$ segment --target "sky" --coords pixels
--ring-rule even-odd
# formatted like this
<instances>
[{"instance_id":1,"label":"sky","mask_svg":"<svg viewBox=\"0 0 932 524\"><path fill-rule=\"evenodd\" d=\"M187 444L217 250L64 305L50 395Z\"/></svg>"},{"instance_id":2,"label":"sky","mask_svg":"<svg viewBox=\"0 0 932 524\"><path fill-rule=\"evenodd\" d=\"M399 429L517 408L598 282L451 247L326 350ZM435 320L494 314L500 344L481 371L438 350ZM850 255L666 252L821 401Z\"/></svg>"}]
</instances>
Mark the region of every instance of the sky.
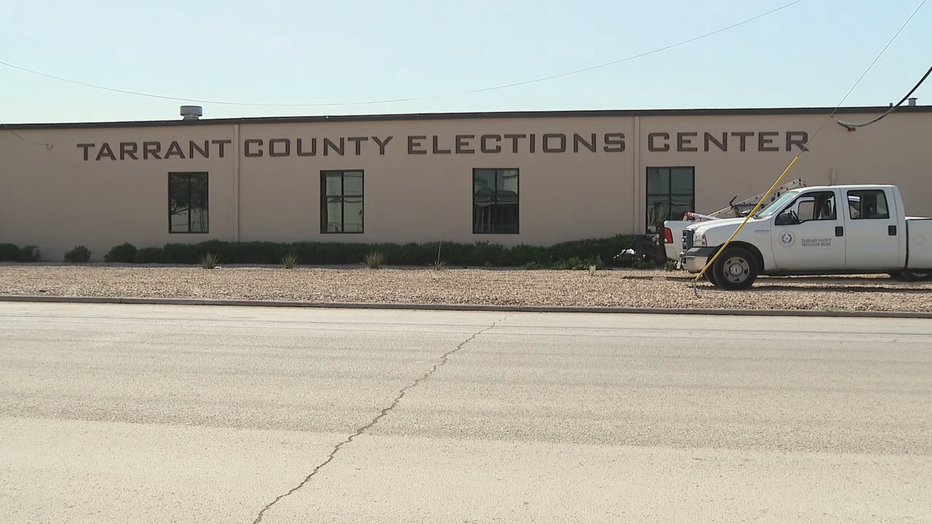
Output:
<instances>
[{"instance_id":1,"label":"sky","mask_svg":"<svg viewBox=\"0 0 932 524\"><path fill-rule=\"evenodd\" d=\"M76 85L0 64L0 121L7 123L178 120L180 104L202 105L205 118L262 116L611 109L662 109L836 106L923 0L804 0L764 17L714 35L609 66L507 88L487 89L572 72L654 51L716 31L786 5L794 0L602 0L472 0L466 3L443 0L264 1L0 0L0 62L78 82L155 96L141 96ZM924 5L843 103L847 106L886 106L903 98L932 64L932 4ZM915 92L919 105L932 103L931 79Z\"/></svg>"}]
</instances>

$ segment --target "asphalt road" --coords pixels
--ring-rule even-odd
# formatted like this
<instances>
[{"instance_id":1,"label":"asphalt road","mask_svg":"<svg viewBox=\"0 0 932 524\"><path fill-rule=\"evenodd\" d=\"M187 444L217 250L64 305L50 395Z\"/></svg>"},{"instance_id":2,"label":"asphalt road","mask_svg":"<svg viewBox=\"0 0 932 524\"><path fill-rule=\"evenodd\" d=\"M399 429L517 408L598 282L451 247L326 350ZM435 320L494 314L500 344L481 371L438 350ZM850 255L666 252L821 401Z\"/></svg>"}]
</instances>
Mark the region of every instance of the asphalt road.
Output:
<instances>
[{"instance_id":1,"label":"asphalt road","mask_svg":"<svg viewBox=\"0 0 932 524\"><path fill-rule=\"evenodd\" d=\"M932 321L916 320L432 312L0 303L0 522L28 523L481 522L781 523L932 523Z\"/></svg>"}]
</instances>

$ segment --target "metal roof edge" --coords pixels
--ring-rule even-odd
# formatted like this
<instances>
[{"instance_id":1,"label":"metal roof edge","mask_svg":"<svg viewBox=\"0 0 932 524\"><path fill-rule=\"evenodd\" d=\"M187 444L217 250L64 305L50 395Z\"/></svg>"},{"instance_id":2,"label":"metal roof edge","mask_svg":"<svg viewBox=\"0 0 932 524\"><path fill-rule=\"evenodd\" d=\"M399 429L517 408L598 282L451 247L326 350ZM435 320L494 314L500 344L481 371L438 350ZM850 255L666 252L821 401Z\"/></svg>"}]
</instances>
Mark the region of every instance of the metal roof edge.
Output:
<instances>
[{"instance_id":1,"label":"metal roof edge","mask_svg":"<svg viewBox=\"0 0 932 524\"><path fill-rule=\"evenodd\" d=\"M837 114L880 114L890 109L889 106L846 107L837 109L826 107L765 108L653 109L629 109L520 111L419 113L299 116L237 117L191 120L105 121L97 122L33 123L5 124L1 127L16 130L151 127L253 124L404 121L539 118L591 118L647 116L652 117L695 116L725 116L828 115L833 111ZM896 113L923 113L932 112L932 106L903 106L896 109Z\"/></svg>"}]
</instances>

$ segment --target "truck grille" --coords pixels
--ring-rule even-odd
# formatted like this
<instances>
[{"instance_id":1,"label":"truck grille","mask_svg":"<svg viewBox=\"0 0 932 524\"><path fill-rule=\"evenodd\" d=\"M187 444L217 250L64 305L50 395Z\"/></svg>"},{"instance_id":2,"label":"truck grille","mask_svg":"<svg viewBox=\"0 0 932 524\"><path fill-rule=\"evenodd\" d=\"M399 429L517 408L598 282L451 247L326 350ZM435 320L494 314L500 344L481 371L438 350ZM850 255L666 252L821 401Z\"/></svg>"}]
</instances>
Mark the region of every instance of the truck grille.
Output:
<instances>
[{"instance_id":1,"label":"truck grille","mask_svg":"<svg viewBox=\"0 0 932 524\"><path fill-rule=\"evenodd\" d=\"M682 234L682 240L683 250L686 251L693 247L693 234L691 230L685 229Z\"/></svg>"}]
</instances>

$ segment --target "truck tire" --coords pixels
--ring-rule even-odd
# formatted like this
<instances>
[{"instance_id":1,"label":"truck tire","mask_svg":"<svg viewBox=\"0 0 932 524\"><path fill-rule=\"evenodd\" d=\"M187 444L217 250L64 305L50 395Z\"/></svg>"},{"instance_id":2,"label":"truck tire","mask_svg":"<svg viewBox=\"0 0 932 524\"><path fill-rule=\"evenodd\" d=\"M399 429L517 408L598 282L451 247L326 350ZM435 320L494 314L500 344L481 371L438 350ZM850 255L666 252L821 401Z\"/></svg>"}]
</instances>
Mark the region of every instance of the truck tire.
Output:
<instances>
[{"instance_id":1,"label":"truck tire","mask_svg":"<svg viewBox=\"0 0 932 524\"><path fill-rule=\"evenodd\" d=\"M910 282L919 281L923 281L932 280L932 270L915 270L905 269L900 274L903 279Z\"/></svg>"},{"instance_id":2,"label":"truck tire","mask_svg":"<svg viewBox=\"0 0 932 524\"><path fill-rule=\"evenodd\" d=\"M731 290L749 289L755 281L759 273L759 265L755 256L742 247L729 248L717 258L711 270L719 287Z\"/></svg>"},{"instance_id":3,"label":"truck tire","mask_svg":"<svg viewBox=\"0 0 932 524\"><path fill-rule=\"evenodd\" d=\"M720 287L719 282L715 279L714 268L709 268L704 274L705 279L711 283L715 287Z\"/></svg>"}]
</instances>

